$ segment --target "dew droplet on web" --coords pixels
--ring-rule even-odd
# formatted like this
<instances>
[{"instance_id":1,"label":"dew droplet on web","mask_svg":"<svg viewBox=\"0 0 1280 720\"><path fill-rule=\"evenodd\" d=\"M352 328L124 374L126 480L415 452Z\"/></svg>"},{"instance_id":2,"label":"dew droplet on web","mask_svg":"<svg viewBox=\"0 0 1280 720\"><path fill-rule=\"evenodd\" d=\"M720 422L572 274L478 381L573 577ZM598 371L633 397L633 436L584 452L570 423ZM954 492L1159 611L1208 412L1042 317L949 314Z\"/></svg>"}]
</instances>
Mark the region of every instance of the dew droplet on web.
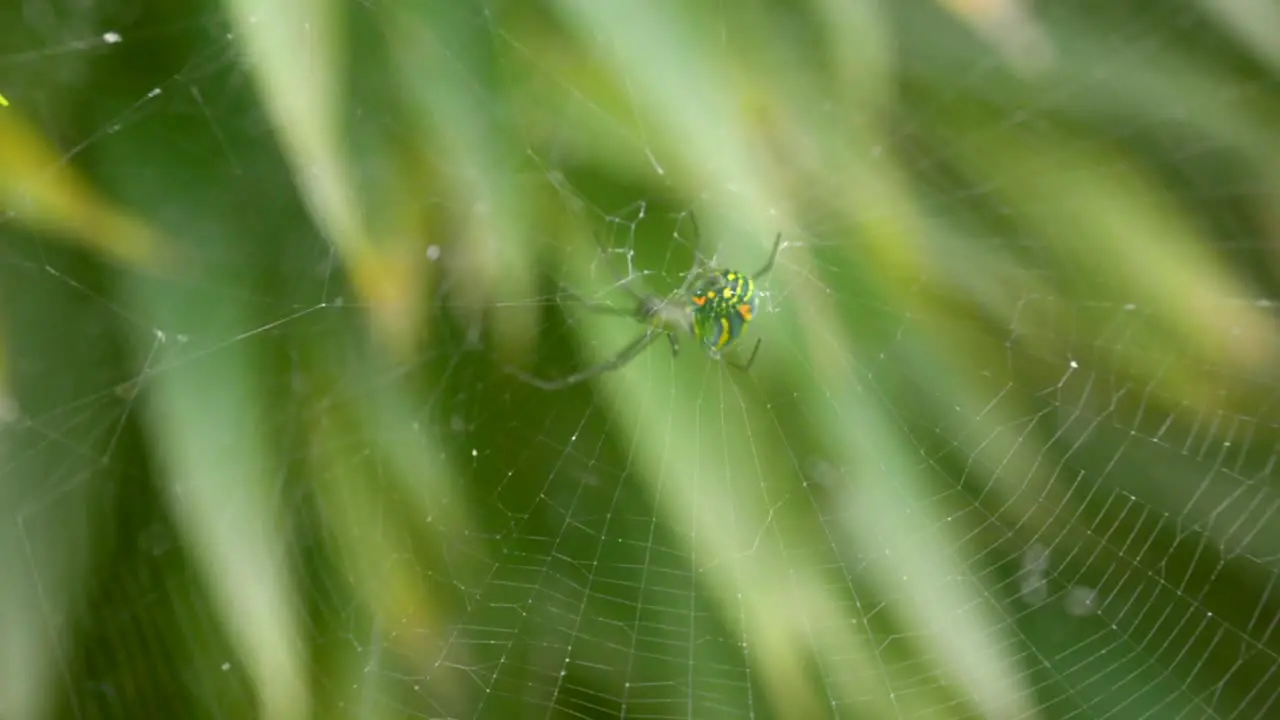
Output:
<instances>
[{"instance_id":1,"label":"dew droplet on web","mask_svg":"<svg viewBox=\"0 0 1280 720\"><path fill-rule=\"evenodd\" d=\"M1097 612L1098 594L1096 589L1085 586L1073 586L1068 592L1063 602L1067 613L1074 616L1084 616L1091 615Z\"/></svg>"},{"instance_id":2,"label":"dew droplet on web","mask_svg":"<svg viewBox=\"0 0 1280 720\"><path fill-rule=\"evenodd\" d=\"M434 262L439 259L441 252L440 245L432 244L426 248L426 256L430 262Z\"/></svg>"},{"instance_id":3,"label":"dew droplet on web","mask_svg":"<svg viewBox=\"0 0 1280 720\"><path fill-rule=\"evenodd\" d=\"M107 31L102 36L102 40L108 44L116 44L122 42L122 37L119 33L112 31Z\"/></svg>"}]
</instances>

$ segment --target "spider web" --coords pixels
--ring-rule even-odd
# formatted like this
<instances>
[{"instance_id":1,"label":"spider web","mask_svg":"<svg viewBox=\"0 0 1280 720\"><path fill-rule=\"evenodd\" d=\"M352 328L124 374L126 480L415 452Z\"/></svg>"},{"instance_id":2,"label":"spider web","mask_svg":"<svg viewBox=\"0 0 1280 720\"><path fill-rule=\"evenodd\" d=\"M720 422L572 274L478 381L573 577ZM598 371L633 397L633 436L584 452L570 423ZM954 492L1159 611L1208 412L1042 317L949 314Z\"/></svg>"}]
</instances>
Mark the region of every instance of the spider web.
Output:
<instances>
[{"instance_id":1,"label":"spider web","mask_svg":"<svg viewBox=\"0 0 1280 720\"><path fill-rule=\"evenodd\" d=\"M1276 714L1280 686L1277 583L1274 381L1242 379L1234 369L1203 367L1203 378L1253 390L1245 410L1195 408L1117 369L1114 356L1134 354L1167 369L1183 358L1146 357L1155 316L1099 281L1082 300L1008 286L996 300L1015 319L999 330L1006 352L961 377L978 395L957 401L917 371L908 357L964 318L926 315L862 295L856 276L833 258L845 244L835 220L807 216L802 227L748 227L701 211L731 190L708 187L706 204L620 189L599 192L550 148L528 146L511 165L532 169L522 180L554 194L565 214L598 231L564 242L576 249L568 281L491 311L536 316L536 347L525 360L543 376L562 375L610 357L641 329L633 321L586 312L574 298L628 308L628 292L671 294L697 263L752 271L763 263L775 231L787 238L774 271L759 281L760 307L743 345L763 339L757 368L741 374L686 341L678 358L660 341L622 370L563 391L547 392L508 376L483 324L466 321L451 277L436 292L431 344L395 370L337 378L335 394L360 395L397 382L413 388L420 428L440 428L483 527L437 562L395 557L462 601L439 627L373 614L339 573L305 573L306 639L320 654L354 652L363 664L339 714L362 711L412 717L561 717L766 717L775 715L757 643L763 634L749 597L714 603L707 588L726 577L747 584L768 566L787 622L803 626L815 647L846 631L864 638L870 670L852 696L837 689L863 661L827 654L813 668L824 710L843 717L877 697L898 717L956 717L991 708L943 706L939 666L976 648L946 648L958 625L991 629L1008 661L1006 717L1195 717L1247 720ZM331 251L315 236L288 262L293 283L276 294L187 280L178 288L195 302L234 301L249 312L193 326L149 323L113 294L81 252L25 237L6 219L3 280L37 304L67 308L75 322L42 331L43 348L113 353L98 328L121 327L143 360L122 377L110 370L66 384L34 349L15 351L15 376L57 390L33 403L7 401L2 418L39 451L5 459L4 471L41 477L6 506L7 539L40 589L56 582L39 563L50 520L71 497L108 498L144 481L152 470L138 466L140 396L159 378L236 347L284 348L287 381L307 382L307 364L289 349L320 337L338 346L360 316ZM96 612L47 609L49 632L80 632L80 646L57 657L58 705L74 718L160 715L178 700L156 687L186 686L210 718L249 703L254 690L184 554L173 522L158 504L129 509L130 536L115 539L118 572L95 593ZM211 14L176 24L58 31L54 4L34 2L24 23L36 37L25 50L0 53L0 79L23 73L57 74L63 60L89 54L106 64L114 46L200 36L201 57L162 74L87 133L60 137L66 164L108 161L123 136L161 134L168 118L205 130L221 154L210 200L234 206L254 162L230 137L269 135L265 122L243 110L250 89L224 22ZM780 390L773 374L790 365L815 374L834 362L856 393L883 408L884 431L907 439L912 472L928 482L898 485L890 468L874 483L791 428L866 424L836 398ZM874 330L846 352L822 359L791 327L814 296L830 298ZM990 187L952 187L938 157L913 157L904 131L909 167L946 202L933 219L941 223ZM1155 14L1121 30L1104 60L1152 46L1174 18ZM304 407L286 403L272 427L300 465L312 451L299 439ZM966 577L920 563L918 543L954 543ZM250 273L272 261L209 245L201 261ZM313 521L308 497L281 469L277 502ZM815 577L838 599L839 616L806 614ZM339 541L320 529L291 548L300 565ZM623 133L650 160L656 188L667 170L641 129ZM334 449L340 465L356 467L376 448L373 440ZM711 464L674 472L670 460L722 448ZM499 46L525 51L487 16L478 16ZM404 635L436 638L426 657L405 652ZM978 598L921 619L931 598ZM582 93L565 121L602 112ZM1242 227L1231 238L1249 252L1267 242ZM1046 108L1028 105L1006 123L1028 123ZM977 64L960 75L980 84L993 69ZM1038 341L1061 352L1041 358L1022 351ZM427 258L447 267L450 248L432 245ZM1267 298L1239 298L1239 307L1273 308ZM954 142L978 147L1002 128ZM96 523L86 515L83 527L60 530L93 537ZM1154 477L1147 467L1178 468L1177 478ZM768 474L780 466L800 478L791 484ZM295 192L283 173L264 182ZM547 82L571 82L545 68ZM706 234L691 232L695 212Z\"/></svg>"}]
</instances>

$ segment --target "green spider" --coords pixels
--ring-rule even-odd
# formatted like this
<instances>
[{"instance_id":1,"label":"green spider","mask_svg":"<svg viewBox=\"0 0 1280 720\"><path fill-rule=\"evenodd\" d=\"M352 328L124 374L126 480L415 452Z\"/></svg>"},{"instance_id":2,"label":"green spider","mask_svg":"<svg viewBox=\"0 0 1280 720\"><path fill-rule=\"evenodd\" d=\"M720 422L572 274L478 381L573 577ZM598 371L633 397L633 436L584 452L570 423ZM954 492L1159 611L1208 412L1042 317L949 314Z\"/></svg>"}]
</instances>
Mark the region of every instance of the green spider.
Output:
<instances>
[{"instance_id":1,"label":"green spider","mask_svg":"<svg viewBox=\"0 0 1280 720\"><path fill-rule=\"evenodd\" d=\"M778 232L768 262L752 275L725 268L702 272L696 262L673 299L653 295L641 296L629 291L636 300L635 309L628 310L602 304L580 301L591 310L629 317L646 326L645 330L612 358L591 367L558 379L543 379L513 368L508 370L526 382L547 390L562 389L625 366L661 337L666 336L675 357L679 354L679 334L686 333L701 343L708 354L717 359L740 338L753 318L757 307L756 281L771 271L783 245L781 232ZM723 358L731 366L744 372L750 370L763 339L757 339L746 364Z\"/></svg>"}]
</instances>

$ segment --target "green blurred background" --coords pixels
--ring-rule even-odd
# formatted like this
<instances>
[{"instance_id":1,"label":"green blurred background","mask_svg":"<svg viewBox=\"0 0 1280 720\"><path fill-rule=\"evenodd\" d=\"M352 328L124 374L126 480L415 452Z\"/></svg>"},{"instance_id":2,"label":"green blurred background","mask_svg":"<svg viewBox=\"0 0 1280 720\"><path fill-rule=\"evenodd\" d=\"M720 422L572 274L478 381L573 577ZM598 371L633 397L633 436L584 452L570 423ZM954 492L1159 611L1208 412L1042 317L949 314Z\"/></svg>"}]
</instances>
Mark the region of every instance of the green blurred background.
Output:
<instances>
[{"instance_id":1,"label":"green blurred background","mask_svg":"<svg viewBox=\"0 0 1280 720\"><path fill-rule=\"evenodd\" d=\"M23 1L0 13L0 308L0 718L40 718L1264 718L1280 716L1280 391L1275 307L1280 230L1280 6L1269 0L905 0L411 0ZM754 271L780 230L786 242L743 346L763 339L755 367L743 374L687 343L678 359L660 342L625 368L563 391L541 391L507 370L560 376L608 358L640 331L633 320L588 312L575 298L627 307L627 292L672 294L697 262Z\"/></svg>"}]
</instances>

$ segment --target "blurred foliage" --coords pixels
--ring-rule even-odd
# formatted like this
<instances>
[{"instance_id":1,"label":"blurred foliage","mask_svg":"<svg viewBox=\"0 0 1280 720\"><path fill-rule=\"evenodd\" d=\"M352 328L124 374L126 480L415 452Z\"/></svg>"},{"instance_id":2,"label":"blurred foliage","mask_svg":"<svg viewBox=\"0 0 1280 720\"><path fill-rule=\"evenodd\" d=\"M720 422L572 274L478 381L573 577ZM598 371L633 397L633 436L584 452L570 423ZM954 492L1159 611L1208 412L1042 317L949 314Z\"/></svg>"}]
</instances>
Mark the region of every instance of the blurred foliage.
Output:
<instances>
[{"instance_id":1,"label":"blurred foliage","mask_svg":"<svg viewBox=\"0 0 1280 720\"><path fill-rule=\"evenodd\" d=\"M66 3L40 0L0 6L0 264L0 717L308 717L1263 718L1280 706L1277 486L1277 194L1280 189L1280 11L1268 0L995 2L279 0ZM662 342L625 369L552 395L511 376L510 365L552 375L604 360L638 333L635 323L585 311L566 291L602 301L625 269L658 293L677 289L697 257L754 269L780 229L787 241L751 334L764 339L759 362L744 376L690 348L673 361Z\"/></svg>"}]
</instances>

